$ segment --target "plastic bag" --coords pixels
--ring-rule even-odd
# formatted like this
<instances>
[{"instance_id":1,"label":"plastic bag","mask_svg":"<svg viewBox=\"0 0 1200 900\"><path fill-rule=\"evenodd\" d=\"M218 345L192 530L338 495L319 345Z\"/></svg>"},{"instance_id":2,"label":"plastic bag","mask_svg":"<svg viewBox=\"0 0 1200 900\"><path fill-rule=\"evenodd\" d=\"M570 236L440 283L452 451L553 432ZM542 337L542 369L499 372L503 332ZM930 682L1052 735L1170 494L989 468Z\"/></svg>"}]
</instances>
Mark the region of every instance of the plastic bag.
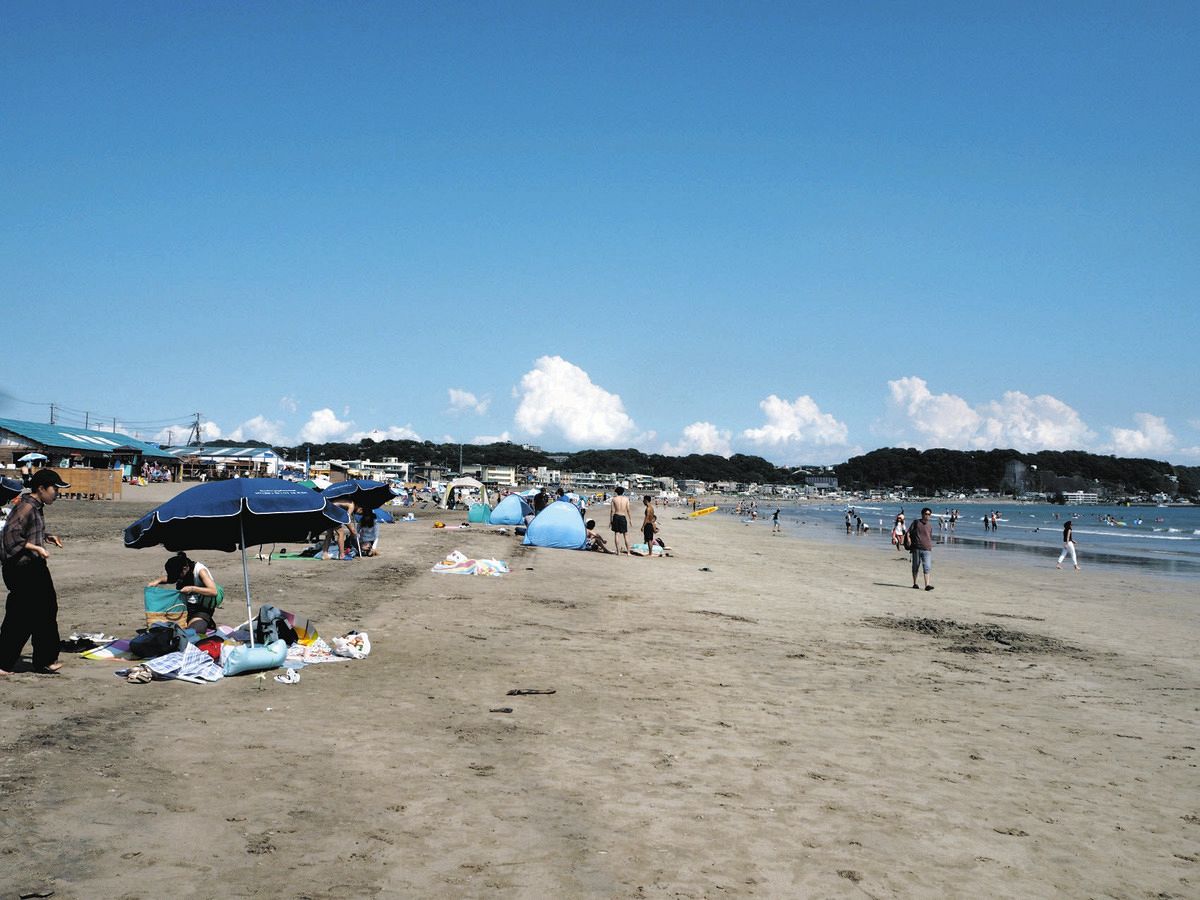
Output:
<instances>
[{"instance_id":1,"label":"plastic bag","mask_svg":"<svg viewBox=\"0 0 1200 900\"><path fill-rule=\"evenodd\" d=\"M332 642L332 652L336 655L356 659L362 659L369 655L371 648L368 633L352 631L343 637L335 637Z\"/></svg>"}]
</instances>

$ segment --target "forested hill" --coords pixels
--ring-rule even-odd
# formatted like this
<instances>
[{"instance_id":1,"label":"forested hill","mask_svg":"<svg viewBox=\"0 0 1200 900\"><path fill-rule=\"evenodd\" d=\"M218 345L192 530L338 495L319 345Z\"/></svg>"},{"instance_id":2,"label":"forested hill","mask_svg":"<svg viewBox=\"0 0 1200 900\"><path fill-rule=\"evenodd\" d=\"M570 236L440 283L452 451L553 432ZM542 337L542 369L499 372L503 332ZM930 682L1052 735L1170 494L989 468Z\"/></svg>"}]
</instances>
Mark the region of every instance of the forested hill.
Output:
<instances>
[{"instance_id":1,"label":"forested hill","mask_svg":"<svg viewBox=\"0 0 1200 900\"><path fill-rule=\"evenodd\" d=\"M1005 481L1007 462L1016 460L1026 464L1025 482L1027 489L1044 491L1095 490L1099 484L1106 490L1122 494L1152 494L1161 492L1170 495L1196 496L1200 491L1200 467L1175 466L1163 461L1098 455L1079 451L1045 451L1024 454L1014 450L963 451L939 449L922 451L900 448L883 448L851 459L835 467L841 487L853 489L864 489L908 486L921 493L932 494L940 490L969 492L978 489L997 491L1012 488Z\"/></svg>"},{"instance_id":2,"label":"forested hill","mask_svg":"<svg viewBox=\"0 0 1200 900\"><path fill-rule=\"evenodd\" d=\"M747 483L784 483L789 479L803 481L803 473L793 474L793 470L779 468L761 457L736 454L728 458L712 454L696 454L680 457L644 453L635 449L589 450L564 455L524 449L520 445L508 443L484 444L461 444L461 459L464 464L512 465L520 468L544 467L572 472L635 473L711 482L728 481ZM407 441L372 441L367 439L359 443L306 444L291 448L277 448L282 455L291 460L303 461L307 454L310 459L362 459L379 460L391 457L410 462L430 462L457 470L460 458L460 444Z\"/></svg>"},{"instance_id":3,"label":"forested hill","mask_svg":"<svg viewBox=\"0 0 1200 900\"><path fill-rule=\"evenodd\" d=\"M1026 488L1043 491L1096 490L1097 482L1107 490L1123 494L1160 493L1190 497L1200 494L1200 467L1175 466L1158 460L1116 458L1077 451L1024 453L1014 450L964 451L940 449L925 450L884 447L833 467L842 487L861 490L904 486L929 495L942 491L1004 490L1006 462L1016 459L1028 466ZM802 484L806 474L821 474L820 466L778 467L762 457L739 454L727 458L712 454L693 454L681 457L644 453L636 449L587 450L564 455L526 449L513 443L461 444L461 459L464 464L512 465L521 468L545 467L573 472L636 473L713 482L726 481L748 484ZM309 453L311 459L382 459L391 457L410 462L432 462L457 471L460 458L460 444L410 441L373 441L366 439L359 443L310 444L278 449L287 459L303 461Z\"/></svg>"}]
</instances>

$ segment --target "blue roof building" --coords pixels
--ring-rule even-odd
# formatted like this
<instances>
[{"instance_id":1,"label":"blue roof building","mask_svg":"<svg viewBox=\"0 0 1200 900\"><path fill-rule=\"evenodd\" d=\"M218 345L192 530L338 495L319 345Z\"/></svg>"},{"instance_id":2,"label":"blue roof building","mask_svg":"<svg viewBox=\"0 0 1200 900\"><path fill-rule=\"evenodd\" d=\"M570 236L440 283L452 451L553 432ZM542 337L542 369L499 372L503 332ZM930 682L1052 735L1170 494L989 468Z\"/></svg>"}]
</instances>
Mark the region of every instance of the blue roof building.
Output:
<instances>
[{"instance_id":1,"label":"blue roof building","mask_svg":"<svg viewBox=\"0 0 1200 900\"><path fill-rule=\"evenodd\" d=\"M31 451L46 454L51 466L78 466L96 468L112 468L115 460L137 465L144 461L174 463L175 458L155 445L118 432L76 428L59 425L0 418L0 462L11 462Z\"/></svg>"}]
</instances>

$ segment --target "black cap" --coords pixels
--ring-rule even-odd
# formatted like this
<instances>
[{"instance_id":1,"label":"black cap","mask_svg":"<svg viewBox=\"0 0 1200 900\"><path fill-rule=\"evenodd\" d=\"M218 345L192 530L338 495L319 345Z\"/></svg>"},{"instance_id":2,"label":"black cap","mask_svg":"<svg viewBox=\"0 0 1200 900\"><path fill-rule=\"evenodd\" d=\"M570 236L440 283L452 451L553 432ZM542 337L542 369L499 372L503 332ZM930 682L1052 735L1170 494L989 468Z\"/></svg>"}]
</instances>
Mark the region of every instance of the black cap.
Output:
<instances>
[{"instance_id":1,"label":"black cap","mask_svg":"<svg viewBox=\"0 0 1200 900\"><path fill-rule=\"evenodd\" d=\"M66 488L70 486L67 482L63 481L57 472L52 469L41 469L34 473L29 482L29 486L32 491L42 487L55 486L62 488Z\"/></svg>"}]
</instances>

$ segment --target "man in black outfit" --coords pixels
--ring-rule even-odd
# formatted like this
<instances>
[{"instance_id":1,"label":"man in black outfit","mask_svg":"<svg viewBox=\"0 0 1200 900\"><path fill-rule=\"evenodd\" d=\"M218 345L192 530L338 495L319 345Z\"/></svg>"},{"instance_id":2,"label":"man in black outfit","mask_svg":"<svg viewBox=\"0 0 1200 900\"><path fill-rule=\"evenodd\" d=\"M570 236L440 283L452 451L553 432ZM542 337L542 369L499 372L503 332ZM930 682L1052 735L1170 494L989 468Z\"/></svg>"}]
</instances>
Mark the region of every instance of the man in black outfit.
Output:
<instances>
[{"instance_id":1,"label":"man in black outfit","mask_svg":"<svg viewBox=\"0 0 1200 900\"><path fill-rule=\"evenodd\" d=\"M30 491L22 496L9 516L0 539L0 561L4 584L9 590L3 622L0 626L0 677L11 674L26 643L32 638L33 646L32 664L34 670L43 673L55 673L61 669L57 620L57 597L48 566L47 543L63 548L58 536L46 533L43 514L45 506L57 500L61 488L70 486L52 469L41 469L32 476L29 483Z\"/></svg>"}]
</instances>

